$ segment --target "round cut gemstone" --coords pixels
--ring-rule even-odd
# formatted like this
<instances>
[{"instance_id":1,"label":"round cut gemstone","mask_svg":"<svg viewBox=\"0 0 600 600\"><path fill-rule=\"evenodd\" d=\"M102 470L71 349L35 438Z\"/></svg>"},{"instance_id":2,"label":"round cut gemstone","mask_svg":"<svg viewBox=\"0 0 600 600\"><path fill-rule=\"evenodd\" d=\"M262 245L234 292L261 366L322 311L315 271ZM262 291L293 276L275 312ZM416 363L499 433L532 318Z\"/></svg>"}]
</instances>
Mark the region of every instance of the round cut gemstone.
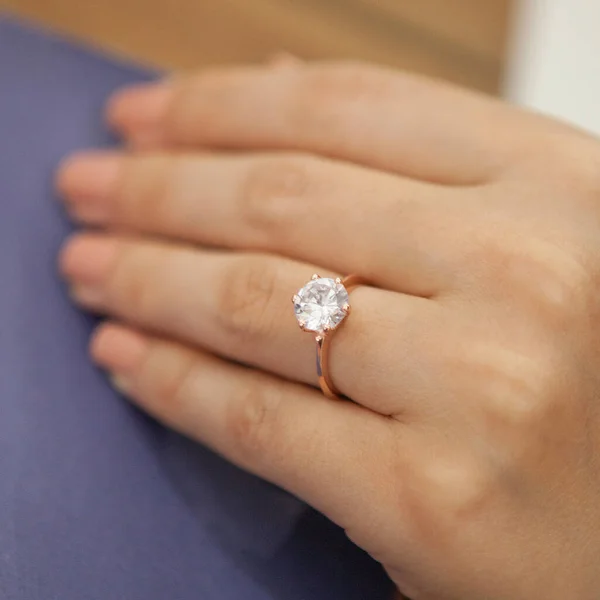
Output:
<instances>
[{"instance_id":1,"label":"round cut gemstone","mask_svg":"<svg viewBox=\"0 0 600 600\"><path fill-rule=\"evenodd\" d=\"M294 309L297 320L304 329L319 333L337 327L346 316L349 303L349 296L345 286L330 278L318 278L312 280L303 287L294 298Z\"/></svg>"}]
</instances>

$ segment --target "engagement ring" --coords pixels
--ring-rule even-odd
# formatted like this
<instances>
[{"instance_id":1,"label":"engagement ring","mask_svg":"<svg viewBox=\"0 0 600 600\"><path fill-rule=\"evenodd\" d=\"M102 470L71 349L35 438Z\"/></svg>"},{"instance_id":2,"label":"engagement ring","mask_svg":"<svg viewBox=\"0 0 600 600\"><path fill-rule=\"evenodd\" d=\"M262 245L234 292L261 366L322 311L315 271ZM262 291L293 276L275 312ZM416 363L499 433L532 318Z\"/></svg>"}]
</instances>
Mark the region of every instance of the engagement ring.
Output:
<instances>
[{"instance_id":1,"label":"engagement ring","mask_svg":"<svg viewBox=\"0 0 600 600\"><path fill-rule=\"evenodd\" d=\"M319 384L324 395L330 398L337 398L340 394L337 388L332 381L329 371L328 358L330 341L333 333L350 313L349 292L364 281L357 275L351 275L343 279L323 278L315 274L310 281L293 296L294 311L300 327L304 331L316 334L317 354L317 372Z\"/></svg>"}]
</instances>

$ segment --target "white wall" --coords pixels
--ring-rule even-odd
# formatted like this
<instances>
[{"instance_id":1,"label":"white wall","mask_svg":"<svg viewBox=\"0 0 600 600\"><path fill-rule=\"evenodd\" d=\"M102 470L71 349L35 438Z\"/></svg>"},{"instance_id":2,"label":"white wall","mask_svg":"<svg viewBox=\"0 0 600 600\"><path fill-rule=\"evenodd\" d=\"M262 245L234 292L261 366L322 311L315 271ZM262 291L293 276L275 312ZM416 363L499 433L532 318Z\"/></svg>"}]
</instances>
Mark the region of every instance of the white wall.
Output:
<instances>
[{"instance_id":1,"label":"white wall","mask_svg":"<svg viewBox=\"0 0 600 600\"><path fill-rule=\"evenodd\" d=\"M600 0L520 0L515 18L505 93L508 99L519 104L536 108L600 133Z\"/></svg>"}]
</instances>

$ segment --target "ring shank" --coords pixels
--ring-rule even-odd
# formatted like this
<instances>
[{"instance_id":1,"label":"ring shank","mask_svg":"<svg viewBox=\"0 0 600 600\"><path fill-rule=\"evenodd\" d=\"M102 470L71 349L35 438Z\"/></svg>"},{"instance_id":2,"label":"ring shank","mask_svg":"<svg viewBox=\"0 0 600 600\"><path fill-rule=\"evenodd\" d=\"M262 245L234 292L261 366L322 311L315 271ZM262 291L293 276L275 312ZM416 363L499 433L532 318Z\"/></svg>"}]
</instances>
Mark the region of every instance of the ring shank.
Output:
<instances>
[{"instance_id":1,"label":"ring shank","mask_svg":"<svg viewBox=\"0 0 600 600\"><path fill-rule=\"evenodd\" d=\"M336 329L334 329L329 332L316 337L316 353L317 373L319 385L323 393L327 398L334 399L339 399L341 395L338 389L332 381L329 368L329 355L331 340ZM349 295L354 288L367 283L360 275L353 274L343 278L342 282Z\"/></svg>"}]
</instances>

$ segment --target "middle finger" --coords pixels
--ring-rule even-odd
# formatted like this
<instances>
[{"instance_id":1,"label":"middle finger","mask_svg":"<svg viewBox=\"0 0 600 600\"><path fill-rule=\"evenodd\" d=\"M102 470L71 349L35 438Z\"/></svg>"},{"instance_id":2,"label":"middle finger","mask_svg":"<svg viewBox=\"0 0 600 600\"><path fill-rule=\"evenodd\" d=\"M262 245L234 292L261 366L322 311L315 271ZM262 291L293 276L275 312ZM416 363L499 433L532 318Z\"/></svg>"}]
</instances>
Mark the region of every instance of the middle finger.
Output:
<instances>
[{"instance_id":1,"label":"middle finger","mask_svg":"<svg viewBox=\"0 0 600 600\"><path fill-rule=\"evenodd\" d=\"M82 234L72 239L61 255L62 270L70 280L76 300L89 308L114 315L131 323L204 348L228 358L258 367L290 379L316 384L314 338L300 331L293 314L290 296L315 273L315 267L274 256L200 250L167 244L99 234ZM409 391L420 386L411 385L413 378L421 376L426 361L419 356L417 337L427 337L428 328L441 326L438 304L431 300L360 286L351 293L352 314L332 338L330 367L333 380L343 393L365 406L391 414L400 408L384 399L401 397L397 389Z\"/></svg>"},{"instance_id":2,"label":"middle finger","mask_svg":"<svg viewBox=\"0 0 600 600\"><path fill-rule=\"evenodd\" d=\"M447 288L453 275L452 260L453 238L464 237L464 215L455 209L464 203L460 190L418 181L328 159L299 154L189 155L143 155L127 156L116 153L95 153L76 157L67 162L59 176L59 184L75 217L85 223L159 235L212 246L268 251L320 265L342 273L356 272L380 287L427 297Z\"/></svg>"}]
</instances>

